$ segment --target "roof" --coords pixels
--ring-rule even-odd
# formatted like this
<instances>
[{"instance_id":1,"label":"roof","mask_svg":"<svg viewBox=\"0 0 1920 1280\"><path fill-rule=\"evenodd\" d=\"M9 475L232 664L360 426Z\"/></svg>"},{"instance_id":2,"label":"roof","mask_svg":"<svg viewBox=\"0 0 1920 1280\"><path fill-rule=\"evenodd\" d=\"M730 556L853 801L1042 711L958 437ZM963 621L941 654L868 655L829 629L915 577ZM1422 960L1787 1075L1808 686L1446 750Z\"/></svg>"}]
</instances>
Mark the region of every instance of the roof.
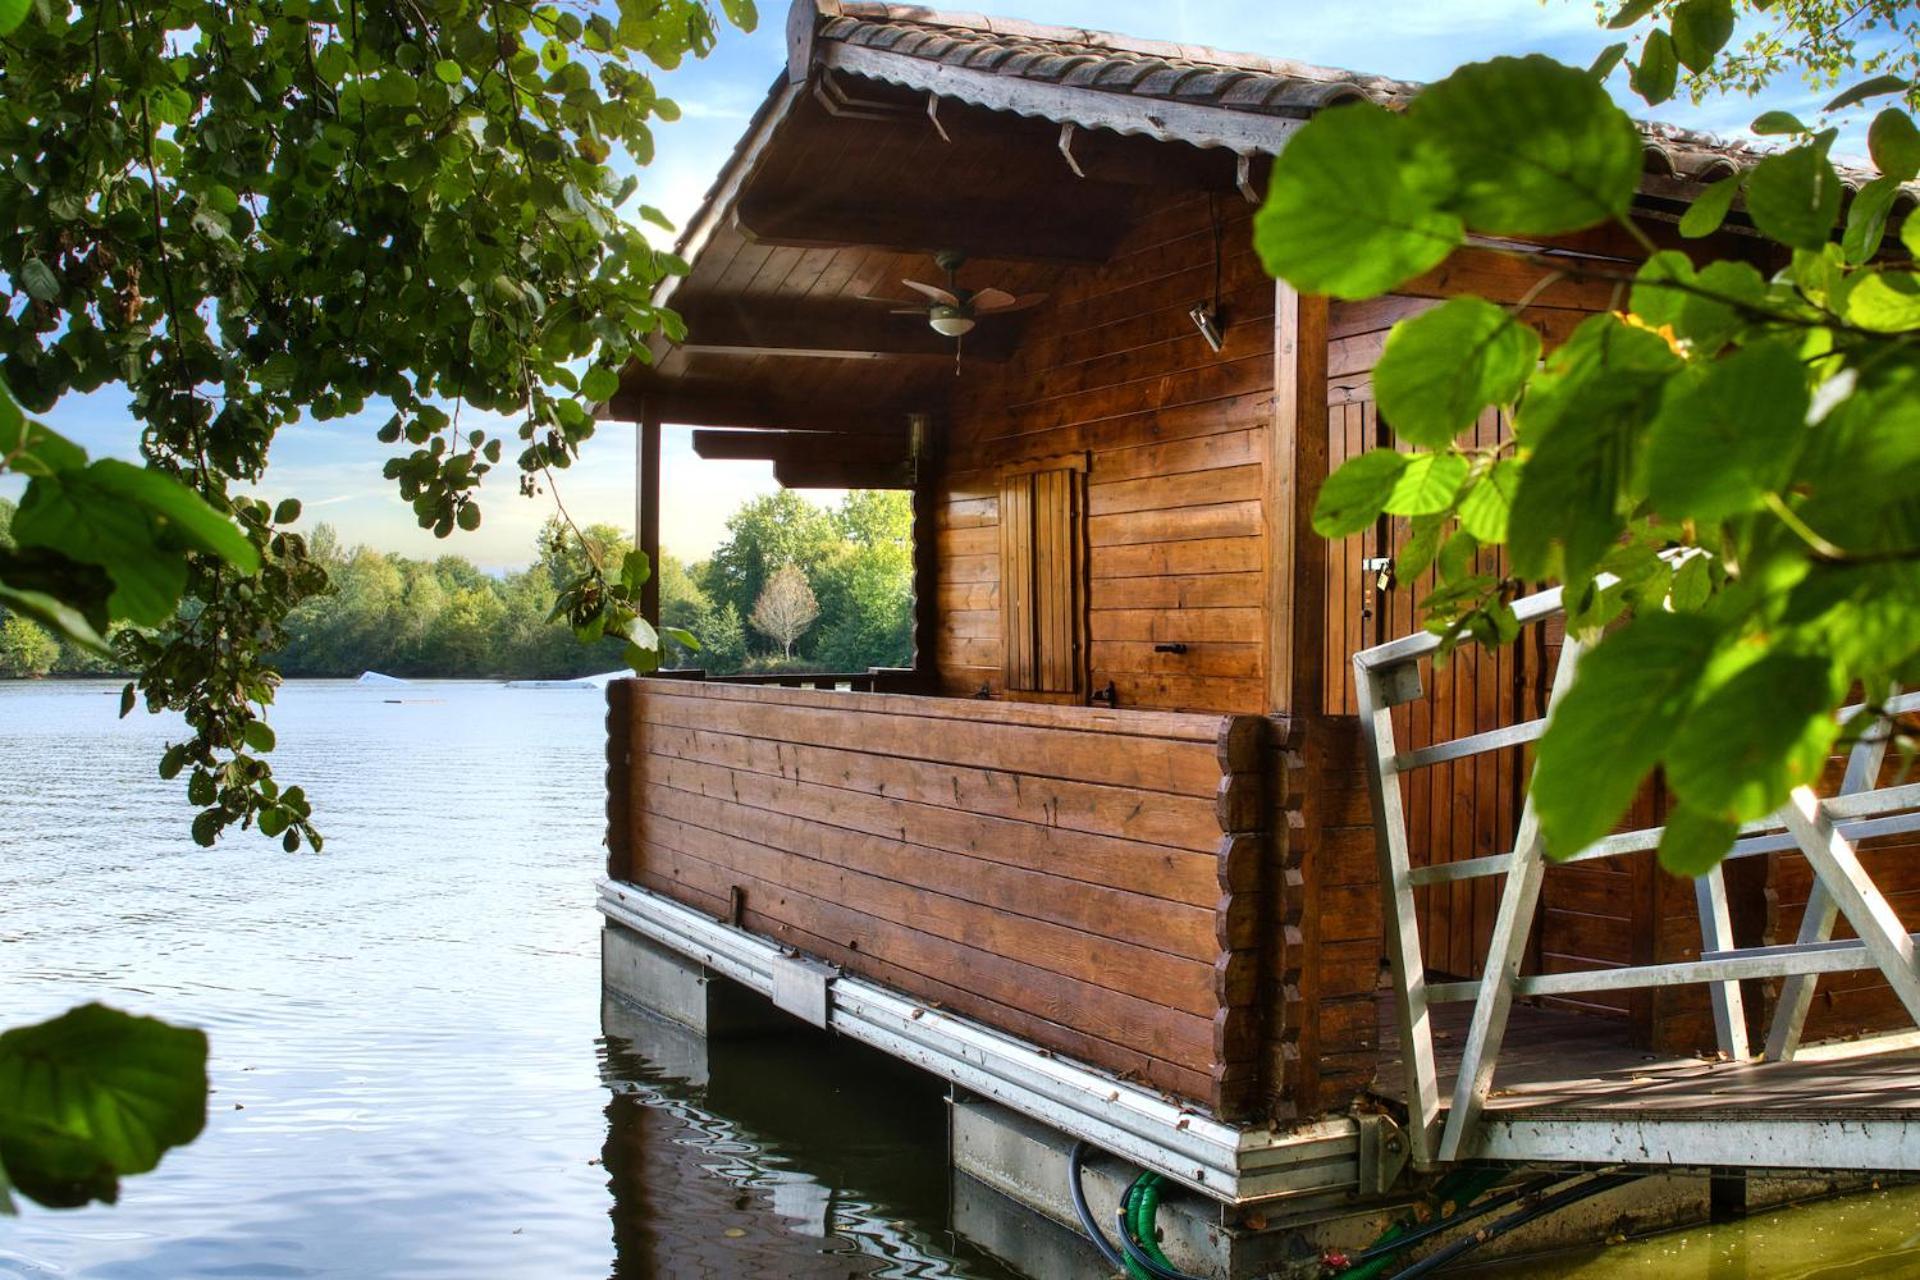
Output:
<instances>
[{"instance_id":1,"label":"roof","mask_svg":"<svg viewBox=\"0 0 1920 1280\"><path fill-rule=\"evenodd\" d=\"M1249 152L1277 154L1293 127L1325 107L1361 99L1394 109L1407 105L1422 86L1416 83L1265 56L987 16L865 0L797 0L795 22L811 16L816 24L808 54L827 67L993 107L1085 125ZM1758 162L1767 149L1667 124L1641 121L1648 194L1685 197L1691 185L1712 182ZM1869 170L1842 169L1842 179L1855 188L1877 175Z\"/></svg>"}]
</instances>

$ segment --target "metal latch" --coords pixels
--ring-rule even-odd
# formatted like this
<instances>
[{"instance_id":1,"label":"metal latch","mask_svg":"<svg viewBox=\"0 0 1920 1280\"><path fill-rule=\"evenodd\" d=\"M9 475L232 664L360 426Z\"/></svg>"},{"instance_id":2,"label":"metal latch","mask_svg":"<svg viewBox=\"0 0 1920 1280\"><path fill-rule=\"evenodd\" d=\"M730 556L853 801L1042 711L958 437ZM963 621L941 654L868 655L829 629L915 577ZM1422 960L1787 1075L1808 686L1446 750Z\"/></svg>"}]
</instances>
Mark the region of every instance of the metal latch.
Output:
<instances>
[{"instance_id":1,"label":"metal latch","mask_svg":"<svg viewBox=\"0 0 1920 1280\"><path fill-rule=\"evenodd\" d=\"M1363 571L1375 573L1375 589L1382 592L1390 590L1394 584L1393 557L1372 557L1362 560Z\"/></svg>"},{"instance_id":2,"label":"metal latch","mask_svg":"<svg viewBox=\"0 0 1920 1280\"><path fill-rule=\"evenodd\" d=\"M771 969L772 976L771 999L775 1006L822 1029L827 1027L830 1007L828 987L839 972L831 966L803 956L783 955L773 958Z\"/></svg>"}]
</instances>

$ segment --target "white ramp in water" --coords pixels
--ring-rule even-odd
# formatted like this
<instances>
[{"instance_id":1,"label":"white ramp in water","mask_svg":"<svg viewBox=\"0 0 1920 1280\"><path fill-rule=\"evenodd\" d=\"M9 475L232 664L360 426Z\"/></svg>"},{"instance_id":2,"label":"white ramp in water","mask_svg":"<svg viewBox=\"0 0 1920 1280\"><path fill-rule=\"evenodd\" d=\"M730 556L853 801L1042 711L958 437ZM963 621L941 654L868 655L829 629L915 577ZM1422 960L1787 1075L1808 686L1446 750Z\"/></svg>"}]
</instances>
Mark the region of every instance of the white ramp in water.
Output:
<instances>
[{"instance_id":1,"label":"white ramp in water","mask_svg":"<svg viewBox=\"0 0 1920 1280\"><path fill-rule=\"evenodd\" d=\"M517 689L565 689L604 690L611 680L625 677L632 673L625 669L571 679L535 680L515 680L507 682L507 687Z\"/></svg>"},{"instance_id":2,"label":"white ramp in water","mask_svg":"<svg viewBox=\"0 0 1920 1280\"><path fill-rule=\"evenodd\" d=\"M410 684L410 681L371 671L365 671L358 678L356 683L364 685L389 686L401 686Z\"/></svg>"}]
</instances>

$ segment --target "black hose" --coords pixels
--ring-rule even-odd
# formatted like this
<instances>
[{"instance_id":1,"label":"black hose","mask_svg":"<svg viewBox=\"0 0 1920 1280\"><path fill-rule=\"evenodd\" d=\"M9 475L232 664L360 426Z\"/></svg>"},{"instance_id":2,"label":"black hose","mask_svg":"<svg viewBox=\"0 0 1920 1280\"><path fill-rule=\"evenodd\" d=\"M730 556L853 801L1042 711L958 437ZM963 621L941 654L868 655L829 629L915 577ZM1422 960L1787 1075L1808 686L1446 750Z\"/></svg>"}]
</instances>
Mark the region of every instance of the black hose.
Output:
<instances>
[{"instance_id":1,"label":"black hose","mask_svg":"<svg viewBox=\"0 0 1920 1280\"><path fill-rule=\"evenodd\" d=\"M1131 1260L1155 1280L1200 1280L1200 1278L1163 1266L1146 1252L1133 1237L1128 1225L1124 1209L1116 1216L1122 1246Z\"/></svg>"},{"instance_id":2,"label":"black hose","mask_svg":"<svg viewBox=\"0 0 1920 1280\"><path fill-rule=\"evenodd\" d=\"M1619 1174L1603 1174L1576 1186L1559 1191L1501 1220L1414 1263L1394 1275L1393 1280L1411 1280L1428 1275L1453 1262L1482 1245L1526 1224L1583 1200L1636 1180L1639 1175Z\"/></svg>"},{"instance_id":3,"label":"black hose","mask_svg":"<svg viewBox=\"0 0 1920 1280\"><path fill-rule=\"evenodd\" d=\"M1451 1215L1440 1217L1351 1257L1347 1264L1349 1268L1358 1267L1379 1257L1401 1252L1435 1235L1521 1200L1574 1180L1582 1175L1576 1174L1550 1174L1532 1179L1509 1191L1497 1194L1472 1205L1458 1209Z\"/></svg>"},{"instance_id":4,"label":"black hose","mask_svg":"<svg viewBox=\"0 0 1920 1280\"><path fill-rule=\"evenodd\" d=\"M1073 1205L1083 1230L1108 1264L1121 1271L1128 1270L1121 1255L1113 1249L1098 1226L1087 1203L1082 1183L1083 1166L1088 1144L1078 1140L1070 1152L1070 1188Z\"/></svg>"}]
</instances>

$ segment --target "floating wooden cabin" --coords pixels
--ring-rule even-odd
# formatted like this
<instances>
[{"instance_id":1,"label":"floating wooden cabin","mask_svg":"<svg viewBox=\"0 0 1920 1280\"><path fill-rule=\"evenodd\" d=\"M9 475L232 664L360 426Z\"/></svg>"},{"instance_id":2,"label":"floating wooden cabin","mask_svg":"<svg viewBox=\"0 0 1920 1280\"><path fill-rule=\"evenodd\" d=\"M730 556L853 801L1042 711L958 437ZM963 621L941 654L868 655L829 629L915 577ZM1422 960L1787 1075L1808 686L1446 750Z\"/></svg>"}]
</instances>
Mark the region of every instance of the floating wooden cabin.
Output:
<instances>
[{"instance_id":1,"label":"floating wooden cabin","mask_svg":"<svg viewBox=\"0 0 1920 1280\"><path fill-rule=\"evenodd\" d=\"M1401 106L1414 86L1272 59L886 4L801 0L788 19L788 64L681 241L690 270L662 295L687 321L687 340L627 372L609 415L642 424L644 540L655 549L661 424L691 425L702 456L769 459L785 485L910 488L915 509L916 651L912 669L766 679L670 672L609 687L609 863L601 904L611 919L813 1018L1226 1201L1389 1186L1406 1155L1408 1034L1438 1056L1412 1098L1414 1154L1431 1165L1467 1024L1426 999L1472 1004L1512 926L1495 860L1525 842L1526 746L1545 711L1563 641L1547 601L1522 644L1432 667L1411 609L1421 584L1387 585L1394 523L1330 546L1308 528L1318 485L1345 457L1387 440L1368 377L1391 324L1460 291L1514 303L1544 274L1501 244L1472 244L1392 297L1353 305L1302 296L1264 275L1249 237L1273 156L1314 112L1352 99ZM1498 1106L1538 1112L1533 1130L1487 1127L1480 1155L1555 1147L1564 1160L1913 1168L1920 1158L1894 1090L1854 1117L1887 1143L1866 1153L1812 1140L1805 1108L1836 1090L1833 1065L1711 1066L1697 1055L1728 1047L1727 996L1757 1046L1779 1000L1752 948L1792 949L1817 878L1791 838L1761 835L1705 897L1637 852L1552 868L1524 917ZM1648 126L1638 222L1663 245L1691 196L1752 157L1694 134ZM1909 1003L1856 942L1849 961L1828 958L1803 1034L1821 1041L1908 1023ZM1046 295L1036 306L981 316L960 343L931 329L901 280L942 281L935 255L958 251L960 288ZM1702 1107L1723 1106L1744 1071L1775 1110L1801 1127L1700 1148ZM1524 314L1552 344L1619 298L1613 284L1569 275L1540 291ZM1560 259L1621 265L1641 255L1624 233L1603 229L1531 247ZM1920 870L1874 854L1882 901L1913 913ZM1737 212L1711 251L1766 259ZM1694 1117L1675 1128L1620 1137L1625 1112ZM1495 442L1508 424L1490 412L1477 429ZM1564 975L1614 973L1593 990Z\"/></svg>"}]
</instances>

